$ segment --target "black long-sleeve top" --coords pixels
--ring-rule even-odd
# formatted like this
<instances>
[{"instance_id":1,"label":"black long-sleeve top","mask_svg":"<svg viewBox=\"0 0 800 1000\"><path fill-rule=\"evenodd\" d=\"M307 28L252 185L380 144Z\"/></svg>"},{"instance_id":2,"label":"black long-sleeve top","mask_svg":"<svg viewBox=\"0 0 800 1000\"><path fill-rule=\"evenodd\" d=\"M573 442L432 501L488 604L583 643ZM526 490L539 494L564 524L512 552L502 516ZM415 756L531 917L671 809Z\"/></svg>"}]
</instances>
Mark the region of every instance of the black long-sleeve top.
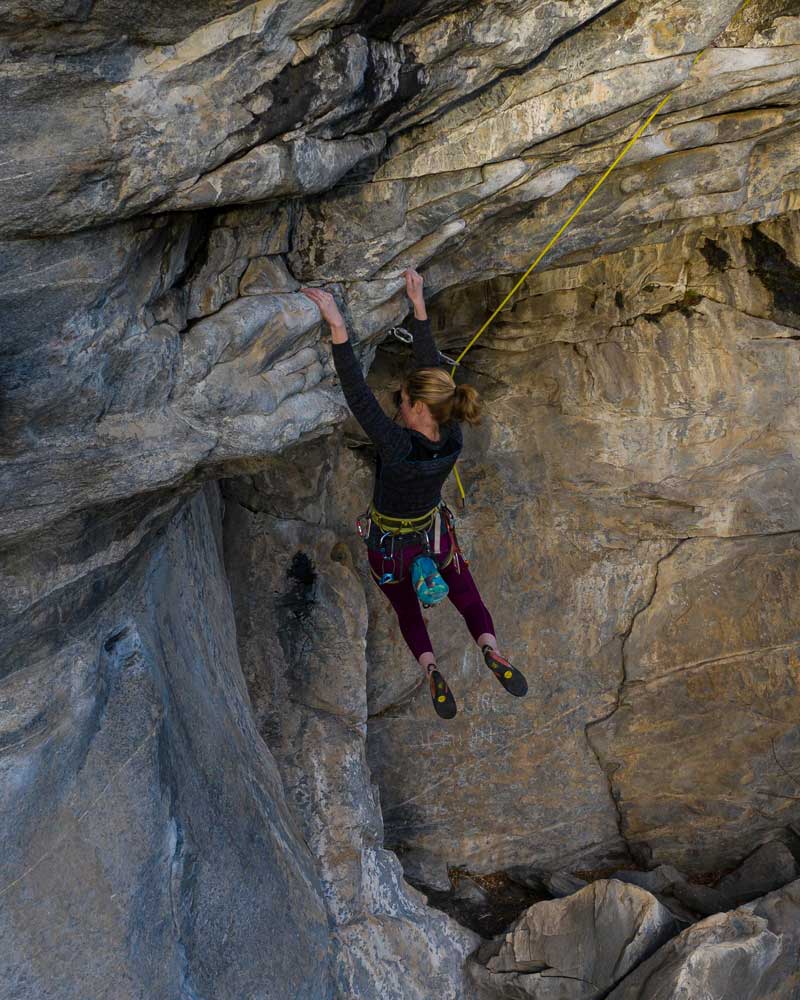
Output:
<instances>
[{"instance_id":1,"label":"black long-sleeve top","mask_svg":"<svg viewBox=\"0 0 800 1000\"><path fill-rule=\"evenodd\" d=\"M365 380L360 365L349 340L333 346L333 361L348 405L361 426L378 448L373 499L374 506L380 513L397 517L415 517L426 513L440 502L442 487L456 462L463 445L462 429L456 419L440 426L440 440L434 442L419 432L399 425L386 415ZM429 321L413 318L409 326L412 334L415 367L445 367L435 343Z\"/></svg>"}]
</instances>

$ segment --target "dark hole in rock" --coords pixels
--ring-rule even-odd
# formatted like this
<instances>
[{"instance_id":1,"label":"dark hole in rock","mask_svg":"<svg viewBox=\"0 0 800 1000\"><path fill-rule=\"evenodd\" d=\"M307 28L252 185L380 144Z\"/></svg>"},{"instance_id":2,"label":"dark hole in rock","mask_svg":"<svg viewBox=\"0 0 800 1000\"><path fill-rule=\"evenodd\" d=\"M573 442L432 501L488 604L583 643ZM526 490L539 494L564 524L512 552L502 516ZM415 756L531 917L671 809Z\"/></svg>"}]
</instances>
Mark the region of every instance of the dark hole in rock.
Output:
<instances>
[{"instance_id":1,"label":"dark hole in rock","mask_svg":"<svg viewBox=\"0 0 800 1000\"><path fill-rule=\"evenodd\" d=\"M459 923L486 938L491 938L503 932L526 910L535 903L553 897L547 892L533 890L514 881L504 871L482 875L472 873L463 868L450 868L448 872L453 887L449 890L435 890L408 880L427 896L429 905L441 910Z\"/></svg>"},{"instance_id":2,"label":"dark hole in rock","mask_svg":"<svg viewBox=\"0 0 800 1000\"><path fill-rule=\"evenodd\" d=\"M778 243L770 238L755 226L750 237L744 240L751 262L753 270L772 296L777 313L776 320L784 323L787 312L795 320L786 324L796 326L796 321L800 316L800 267L790 260L784 248Z\"/></svg>"},{"instance_id":3,"label":"dark hole in rock","mask_svg":"<svg viewBox=\"0 0 800 1000\"><path fill-rule=\"evenodd\" d=\"M312 561L306 553L298 550L293 557L287 572L287 576L292 583L290 590L284 597L281 604L294 612L295 617L302 618L307 617L315 599L316 572Z\"/></svg>"},{"instance_id":4,"label":"dark hole in rock","mask_svg":"<svg viewBox=\"0 0 800 1000\"><path fill-rule=\"evenodd\" d=\"M717 243L713 240L707 238L699 249L709 266L713 269L721 272L725 270L729 267L731 258L729 254Z\"/></svg>"}]
</instances>

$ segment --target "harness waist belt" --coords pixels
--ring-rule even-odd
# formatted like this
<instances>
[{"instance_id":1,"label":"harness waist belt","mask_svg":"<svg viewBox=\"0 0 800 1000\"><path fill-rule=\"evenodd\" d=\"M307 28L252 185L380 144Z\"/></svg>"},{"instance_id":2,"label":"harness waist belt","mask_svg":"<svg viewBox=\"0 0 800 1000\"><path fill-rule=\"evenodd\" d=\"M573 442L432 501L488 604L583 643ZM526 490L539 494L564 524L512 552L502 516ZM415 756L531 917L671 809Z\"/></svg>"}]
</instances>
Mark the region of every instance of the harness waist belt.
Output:
<instances>
[{"instance_id":1,"label":"harness waist belt","mask_svg":"<svg viewBox=\"0 0 800 1000\"><path fill-rule=\"evenodd\" d=\"M369 514L373 521L382 533L389 532L393 534L408 534L427 530L433 525L437 513L439 509L438 505L425 514L414 518L401 518L384 515L377 511L375 507L371 504Z\"/></svg>"}]
</instances>

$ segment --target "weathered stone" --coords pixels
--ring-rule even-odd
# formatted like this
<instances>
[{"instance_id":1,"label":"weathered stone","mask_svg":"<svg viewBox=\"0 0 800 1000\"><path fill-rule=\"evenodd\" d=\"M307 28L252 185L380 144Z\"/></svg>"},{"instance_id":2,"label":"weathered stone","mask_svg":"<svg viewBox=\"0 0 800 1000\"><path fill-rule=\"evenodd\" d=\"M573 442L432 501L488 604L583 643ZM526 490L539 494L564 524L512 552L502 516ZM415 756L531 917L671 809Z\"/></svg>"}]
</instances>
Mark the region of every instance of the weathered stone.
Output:
<instances>
[{"instance_id":1,"label":"weathered stone","mask_svg":"<svg viewBox=\"0 0 800 1000\"><path fill-rule=\"evenodd\" d=\"M272 137L314 123L341 130L381 122L380 106L393 100L401 86L402 54L390 43L371 42L355 34L297 66L290 65L298 49L290 33L306 18L331 6L316 0L278 0L233 10L222 2L209 20L175 43L152 47L120 44L114 57L90 44L77 65L54 63L50 54L29 54L26 62L8 64L5 81L15 97L15 113L5 123L7 162L16 164L16 198L6 200L0 213L0 232L16 235L65 231L135 213L166 202L182 206L215 204L226 194L238 202L254 170L263 170L268 152L277 153L286 175L260 196L322 189L321 176L332 181L362 156L374 151L383 139L347 138L341 148L304 136L282 157L281 145L248 154ZM59 155L54 157L48 143L58 135ZM326 161L335 149L333 172ZM218 170L229 160L235 160L221 175Z\"/></svg>"},{"instance_id":2,"label":"weathered stone","mask_svg":"<svg viewBox=\"0 0 800 1000\"><path fill-rule=\"evenodd\" d=\"M254 725L238 659L233 614L219 546L219 493L212 488L177 510L175 501L152 501L96 514L89 529L43 537L30 565L5 553L3 597L10 572L22 581L39 578L35 593L19 587L0 618L4 648L0 693L2 735L0 852L3 858L0 966L3 996L166 998L184 994L235 998L293 996L317 1000L330 996L333 981L328 954L331 937L315 863L287 806L278 770Z\"/></svg>"},{"instance_id":3,"label":"weathered stone","mask_svg":"<svg viewBox=\"0 0 800 1000\"><path fill-rule=\"evenodd\" d=\"M729 899L711 886L701 885L686 882L672 885L671 892L676 899L690 909L703 915L712 915L716 913L724 912L732 908Z\"/></svg>"},{"instance_id":4,"label":"weathered stone","mask_svg":"<svg viewBox=\"0 0 800 1000\"><path fill-rule=\"evenodd\" d=\"M534 890L543 890L558 898L566 896L585 887L589 883L567 871L547 872L533 866L515 865L507 869L507 873L513 880Z\"/></svg>"},{"instance_id":5,"label":"weathered stone","mask_svg":"<svg viewBox=\"0 0 800 1000\"><path fill-rule=\"evenodd\" d=\"M699 918L698 913L685 905L672 894L670 889L670 893L653 892L653 896L668 910L675 919L678 926L682 928L690 925L696 922Z\"/></svg>"},{"instance_id":6,"label":"weathered stone","mask_svg":"<svg viewBox=\"0 0 800 1000\"><path fill-rule=\"evenodd\" d=\"M470 972L479 987L481 997L535 997L550 1000L589 999L603 996L633 968L653 953L675 933L677 928L670 914L649 892L612 879L597 881L564 899L540 902L530 907L507 934L496 942L490 958L483 949L478 961L470 960Z\"/></svg>"},{"instance_id":7,"label":"weathered stone","mask_svg":"<svg viewBox=\"0 0 800 1000\"><path fill-rule=\"evenodd\" d=\"M766 811L765 789L783 790L788 780L772 754L800 706L797 678L800 608L797 599L800 568L798 534L790 532L767 537L686 540L661 562L649 605L637 616L625 647L626 682L618 710L592 728L592 741L613 772L625 834L631 842L645 845L648 857L676 863L689 872L724 868L767 831L778 830L791 814L792 800L780 799ZM793 768L792 755L780 754L784 767ZM736 748L747 746L746 763ZM716 766L707 767L710 754ZM733 800L729 788L738 788Z\"/></svg>"},{"instance_id":8,"label":"weathered stone","mask_svg":"<svg viewBox=\"0 0 800 1000\"><path fill-rule=\"evenodd\" d=\"M608 996L608 1000L655 1000L662 997L691 996L721 998L735 997L739 1000L761 1000L766 997L793 997L800 986L800 882L794 882L787 887L728 913L711 916L685 930L638 967Z\"/></svg>"},{"instance_id":9,"label":"weathered stone","mask_svg":"<svg viewBox=\"0 0 800 1000\"><path fill-rule=\"evenodd\" d=\"M756 0L726 28L739 3L201 0L190 8L109 0L103 4L11 4L2 16L2 232L7 234L0 263L0 657L12 670L0 684L26 700L23 736L7 746L16 776L2 791L11 879L36 862L5 900L29 894L12 912L1 955L12 991L99 997L455 996L472 941L402 884L392 847L424 885L447 884L448 865L541 872L670 861L691 872L727 867L796 823L800 46L796 12L787 0ZM332 285L367 368L380 334L408 314L402 269L423 268L427 297L442 346L457 352L565 219L667 89L685 81L461 366L490 405L483 427L468 436L461 472L471 499L460 531L504 645L529 676L531 693L513 703L482 667L461 622L447 606L431 615L432 637L462 710L453 727L433 718L420 675L366 569L351 521L367 502L372 468L365 450L326 435L345 415L317 314L293 280ZM180 498L203 478L252 474L228 490L270 516L273 552L244 516L228 541L238 614L288 582L279 576L300 539L326 569L329 638L364 649L344 670L295 625L293 604L259 611L260 632L243 654L259 719L280 770L254 734L217 555L217 517ZM159 759L122 800L110 796L86 814L92 859L65 839L67 863L35 852L65 801L74 815L115 779L117 763L147 734L142 705L164 712ZM274 681L287 717L270 719L259 683L272 684L272 623L292 633L290 679ZM379 388L397 374L397 354L380 356L371 379ZM298 441L305 443L272 467L269 459ZM19 989L20 961L37 965Z\"/></svg>"},{"instance_id":10,"label":"weathered stone","mask_svg":"<svg viewBox=\"0 0 800 1000\"><path fill-rule=\"evenodd\" d=\"M585 881L570 874L565 872L558 872L544 877L543 882L546 889L551 892L554 897L563 897L579 891L587 885Z\"/></svg>"},{"instance_id":11,"label":"weathered stone","mask_svg":"<svg viewBox=\"0 0 800 1000\"><path fill-rule=\"evenodd\" d=\"M299 288L299 284L290 273L281 256L272 257L266 256L252 259L240 282L239 288L241 295L258 295L274 293L294 292Z\"/></svg>"},{"instance_id":12,"label":"weathered stone","mask_svg":"<svg viewBox=\"0 0 800 1000\"><path fill-rule=\"evenodd\" d=\"M257 727L277 759L289 799L316 858L338 948L334 960L340 996L427 1000L433 990L446 997L467 998L462 959L478 942L477 937L425 905L424 897L403 882L398 858L382 848L382 823L377 799L365 760L366 689L364 648L367 619L363 590L348 550L331 531L290 517L291 507L280 519L248 508L235 501L236 489L228 506L225 525L225 556L232 587L242 661L250 690ZM251 495L249 508L259 500Z\"/></svg>"},{"instance_id":13,"label":"weathered stone","mask_svg":"<svg viewBox=\"0 0 800 1000\"><path fill-rule=\"evenodd\" d=\"M217 312L222 306L237 297L240 279L248 264L247 257L237 256L237 241L233 231L224 227L217 227L210 233L204 263L200 270L189 286L189 298L187 319L194 319Z\"/></svg>"},{"instance_id":14,"label":"weathered stone","mask_svg":"<svg viewBox=\"0 0 800 1000\"><path fill-rule=\"evenodd\" d=\"M713 887L736 905L751 901L794 880L798 874L798 866L790 850L781 842L771 842L761 846L748 856L736 870L719 880Z\"/></svg>"},{"instance_id":15,"label":"weathered stone","mask_svg":"<svg viewBox=\"0 0 800 1000\"><path fill-rule=\"evenodd\" d=\"M273 143L257 147L242 157L207 174L200 180L161 203L158 210L197 209L238 202L261 201L276 197L315 193L329 188L358 161L379 151L385 143L385 134L379 133L372 136L334 141L326 141L303 137L287 144Z\"/></svg>"},{"instance_id":16,"label":"weathered stone","mask_svg":"<svg viewBox=\"0 0 800 1000\"><path fill-rule=\"evenodd\" d=\"M468 675L470 640L447 606L429 613L434 649L463 709L445 735L430 717L423 690L410 701L418 668L398 648L391 610L377 593L372 601L370 760L381 784L387 835L413 873L433 855L483 871L525 862L536 867L598 867L614 843L634 849L639 865L668 861L695 873L724 868L794 815L794 800L766 798L766 793L792 794L790 782L773 757L770 739L780 740L792 725L797 557L792 530L800 525L794 329L767 319L776 300L761 279L767 261L748 256L749 229L646 248L540 274L486 334L487 347L465 358L465 373L490 401L491 415L482 429L469 433L460 469L470 499L461 528L475 573L511 658L534 679L530 698L515 704L501 691L476 705L469 698L475 683L492 683L477 656ZM447 329L441 344L457 343L485 317L484 301L499 302L511 283L441 297L432 310L434 329ZM586 785L587 761L574 755L586 723L608 717L586 731L615 793L611 809ZM683 588L695 577L705 594L691 620L663 587L670 569ZM680 670L650 681L650 663L672 672L680 648L701 677L721 670L718 688L686 687L693 673ZM799 255L795 217L765 228L771 243L786 248L786 270ZM536 818L528 829L548 832L537 843L517 827L518 849L497 856L517 808ZM452 774L445 806L436 786L419 786L407 760L428 757L427 770ZM766 691L758 647L785 644L788 658ZM608 821L608 838L593 856L566 849L565 829L576 847L591 826ZM677 623L662 639L644 626L661 606ZM633 771L618 768L624 719L624 749L637 773L630 811L624 792ZM739 651L746 684L727 681L727 655ZM556 740L566 739L556 782L547 764ZM585 704L581 676L606 696ZM499 552L513 588L495 584ZM427 720L434 726L428 747L415 728ZM731 573L751 551L750 577ZM730 808L731 781L747 820ZM715 245L729 256L726 268L715 265ZM792 742L778 758L792 771ZM712 746L719 746L717 769L706 764ZM358 505L336 520L344 532ZM755 766L745 797L740 776ZM646 827L628 818L650 809ZM513 498L513 536L504 525ZM554 816L575 818L549 831ZM513 718L531 712L528 731ZM743 743L729 738L728 730L749 734ZM771 417L760 412L763 386ZM388 380L389 370L375 368L376 381ZM365 500L370 480L365 471L360 489ZM557 708L555 691L572 692ZM591 667L577 663L578 650L591 660ZM569 709L586 704L588 719ZM666 840L670 822L681 835Z\"/></svg>"},{"instance_id":17,"label":"weathered stone","mask_svg":"<svg viewBox=\"0 0 800 1000\"><path fill-rule=\"evenodd\" d=\"M650 871L620 871L614 872L611 878L627 883L636 885L652 893L663 892L670 889L677 883L685 882L685 878L677 869L670 865L661 865Z\"/></svg>"}]
</instances>

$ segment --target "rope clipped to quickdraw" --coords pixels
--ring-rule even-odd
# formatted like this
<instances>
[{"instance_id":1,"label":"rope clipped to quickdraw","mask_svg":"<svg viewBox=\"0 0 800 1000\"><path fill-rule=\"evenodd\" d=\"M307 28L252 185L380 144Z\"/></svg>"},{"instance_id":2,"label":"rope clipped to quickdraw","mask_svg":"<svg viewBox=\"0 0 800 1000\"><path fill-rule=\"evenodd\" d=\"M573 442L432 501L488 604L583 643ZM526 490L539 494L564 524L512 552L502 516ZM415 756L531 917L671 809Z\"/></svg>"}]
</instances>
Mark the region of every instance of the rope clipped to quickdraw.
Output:
<instances>
[{"instance_id":1,"label":"rope clipped to quickdraw","mask_svg":"<svg viewBox=\"0 0 800 1000\"><path fill-rule=\"evenodd\" d=\"M613 161L535 258L531 264L454 361L450 374L454 379L456 367L505 306L594 195L670 99L683 85L682 83L663 98L636 131ZM460 494L462 507L465 503L465 493L456 465L453 470ZM692 69L699 60L714 44L715 39L699 52L690 65ZM729 29L738 15L740 15L752 0L746 0L737 10L725 30Z\"/></svg>"}]
</instances>

